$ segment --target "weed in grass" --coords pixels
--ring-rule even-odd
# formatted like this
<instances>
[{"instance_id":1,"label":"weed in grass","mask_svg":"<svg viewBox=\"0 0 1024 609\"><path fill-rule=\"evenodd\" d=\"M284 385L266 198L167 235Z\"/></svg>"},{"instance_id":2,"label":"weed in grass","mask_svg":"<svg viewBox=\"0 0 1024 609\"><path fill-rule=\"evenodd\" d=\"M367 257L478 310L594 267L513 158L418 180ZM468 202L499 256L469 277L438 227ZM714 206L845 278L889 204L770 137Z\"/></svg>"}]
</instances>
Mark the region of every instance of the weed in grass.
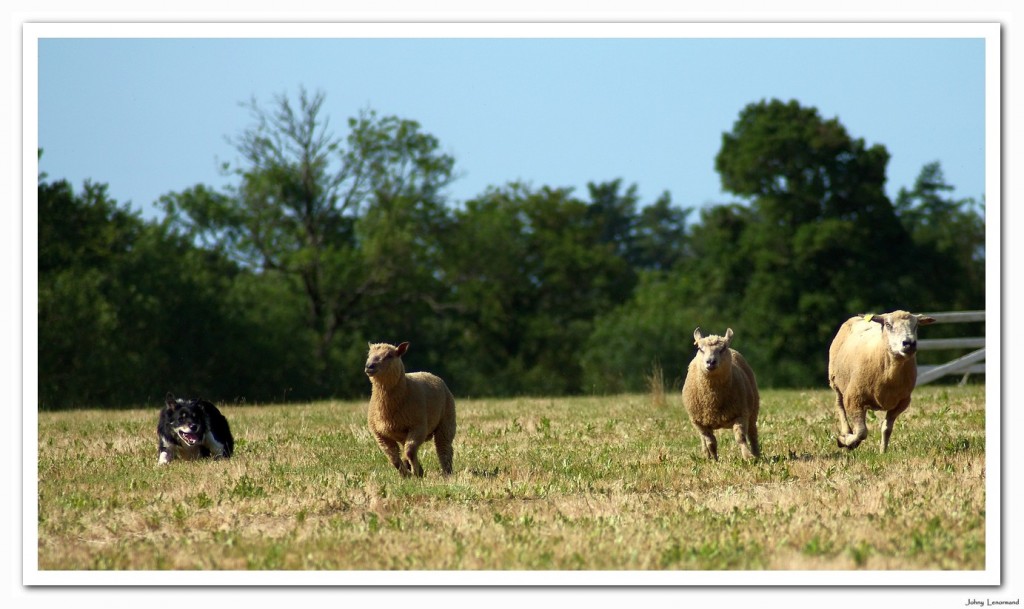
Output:
<instances>
[{"instance_id":1,"label":"weed in grass","mask_svg":"<svg viewBox=\"0 0 1024 609\"><path fill-rule=\"evenodd\" d=\"M820 536L814 535L809 541L805 543L801 550L803 554L813 557L829 556L834 554L834 546L831 540L822 540Z\"/></svg>"},{"instance_id":2,"label":"weed in grass","mask_svg":"<svg viewBox=\"0 0 1024 609\"><path fill-rule=\"evenodd\" d=\"M651 404L657 411L666 408L668 404L666 394L663 369L659 361L656 359L652 362L651 371L646 377L646 381L650 397Z\"/></svg>"},{"instance_id":3,"label":"weed in grass","mask_svg":"<svg viewBox=\"0 0 1024 609\"><path fill-rule=\"evenodd\" d=\"M377 533L381 528L379 516L375 513L371 512L364 515L364 521L367 531L372 534Z\"/></svg>"},{"instance_id":4,"label":"weed in grass","mask_svg":"<svg viewBox=\"0 0 1024 609\"><path fill-rule=\"evenodd\" d=\"M970 448L970 441L968 438L960 437L950 442L946 443L943 447L943 452L950 454L954 454L968 451Z\"/></svg>"},{"instance_id":5,"label":"weed in grass","mask_svg":"<svg viewBox=\"0 0 1024 609\"><path fill-rule=\"evenodd\" d=\"M172 516L176 524L180 526L184 524L187 517L188 517L188 513L187 509L184 505L179 503L175 506L173 511Z\"/></svg>"},{"instance_id":6,"label":"weed in grass","mask_svg":"<svg viewBox=\"0 0 1024 609\"><path fill-rule=\"evenodd\" d=\"M200 493L190 498L192 502L198 509L203 509L211 507L213 504L213 500L204 492L200 492Z\"/></svg>"},{"instance_id":7,"label":"weed in grass","mask_svg":"<svg viewBox=\"0 0 1024 609\"><path fill-rule=\"evenodd\" d=\"M244 474L237 482L230 492L232 496L240 498L251 498L262 497L266 495L265 489L256 483L255 480Z\"/></svg>"},{"instance_id":8,"label":"weed in grass","mask_svg":"<svg viewBox=\"0 0 1024 609\"><path fill-rule=\"evenodd\" d=\"M863 568L866 564L873 551L873 548L865 542L861 541L855 545L848 548L848 552L857 568Z\"/></svg>"}]
</instances>

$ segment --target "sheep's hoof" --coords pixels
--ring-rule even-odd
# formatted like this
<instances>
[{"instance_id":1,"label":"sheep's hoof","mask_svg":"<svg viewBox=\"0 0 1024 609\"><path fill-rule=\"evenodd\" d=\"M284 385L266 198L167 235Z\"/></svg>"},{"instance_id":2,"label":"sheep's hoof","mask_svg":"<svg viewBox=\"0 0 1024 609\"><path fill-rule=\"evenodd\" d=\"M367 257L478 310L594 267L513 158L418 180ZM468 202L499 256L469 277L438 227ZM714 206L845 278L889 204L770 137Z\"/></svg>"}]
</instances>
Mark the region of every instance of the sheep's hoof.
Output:
<instances>
[{"instance_id":1,"label":"sheep's hoof","mask_svg":"<svg viewBox=\"0 0 1024 609\"><path fill-rule=\"evenodd\" d=\"M837 438L837 446L846 450L851 451L859 445L859 441L853 444L844 444L841 438Z\"/></svg>"}]
</instances>

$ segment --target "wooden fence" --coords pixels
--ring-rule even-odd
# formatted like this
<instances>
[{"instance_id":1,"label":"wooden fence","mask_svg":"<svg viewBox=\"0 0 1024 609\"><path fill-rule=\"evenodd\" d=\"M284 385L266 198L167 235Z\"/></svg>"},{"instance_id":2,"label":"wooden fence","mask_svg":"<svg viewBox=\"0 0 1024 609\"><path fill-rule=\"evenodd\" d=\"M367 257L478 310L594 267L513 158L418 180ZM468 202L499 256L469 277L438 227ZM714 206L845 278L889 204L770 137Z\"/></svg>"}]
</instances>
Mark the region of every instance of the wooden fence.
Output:
<instances>
[{"instance_id":1,"label":"wooden fence","mask_svg":"<svg viewBox=\"0 0 1024 609\"><path fill-rule=\"evenodd\" d=\"M961 384L963 384L971 374L985 374L985 336L979 337L930 339L918 339L918 350L959 349L974 349L970 353L941 365L918 365L917 386L921 386L947 375L962 375ZM985 322L985 311L960 311L956 312L929 313L925 315L935 318L936 323Z\"/></svg>"}]
</instances>

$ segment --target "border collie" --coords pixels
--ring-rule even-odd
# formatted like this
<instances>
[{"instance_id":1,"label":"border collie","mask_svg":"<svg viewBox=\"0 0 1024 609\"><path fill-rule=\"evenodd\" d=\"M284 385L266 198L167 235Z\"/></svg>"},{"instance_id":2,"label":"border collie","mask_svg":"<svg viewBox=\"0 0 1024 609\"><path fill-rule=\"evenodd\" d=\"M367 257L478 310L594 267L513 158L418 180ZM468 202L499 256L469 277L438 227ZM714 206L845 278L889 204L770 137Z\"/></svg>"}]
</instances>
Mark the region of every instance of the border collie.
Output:
<instances>
[{"instance_id":1,"label":"border collie","mask_svg":"<svg viewBox=\"0 0 1024 609\"><path fill-rule=\"evenodd\" d=\"M205 457L228 458L232 455L234 442L227 420L212 403L199 399L177 399L169 392L165 399L165 404L161 411L157 428L158 438L158 465L166 464L176 458L191 460Z\"/></svg>"}]
</instances>

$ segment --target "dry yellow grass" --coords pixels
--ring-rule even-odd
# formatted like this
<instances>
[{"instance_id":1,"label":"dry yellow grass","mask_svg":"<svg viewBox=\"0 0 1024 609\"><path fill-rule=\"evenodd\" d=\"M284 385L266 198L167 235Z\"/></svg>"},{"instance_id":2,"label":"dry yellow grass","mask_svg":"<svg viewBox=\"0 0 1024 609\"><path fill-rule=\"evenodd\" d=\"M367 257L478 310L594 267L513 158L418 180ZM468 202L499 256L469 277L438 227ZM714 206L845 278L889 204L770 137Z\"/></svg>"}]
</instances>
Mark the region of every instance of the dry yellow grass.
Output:
<instances>
[{"instance_id":1,"label":"dry yellow grass","mask_svg":"<svg viewBox=\"0 0 1024 609\"><path fill-rule=\"evenodd\" d=\"M364 402L330 402L285 406L223 406L236 438L236 455L231 461L156 464L156 410L39 413L39 569L371 569L459 570L864 569L984 569L985 552L985 403L983 387L919 389L913 405L897 424L888 454L878 454L878 422L869 419L870 439L852 454L835 448L831 393L827 391L764 391L760 420L763 458L755 463L742 462L729 435L719 434L721 462L705 462L677 395L669 395L668 408L657 407L648 395L555 399L459 400L454 476L442 479L431 445L421 452L426 478L401 480L377 448L366 429Z\"/></svg>"}]
</instances>

